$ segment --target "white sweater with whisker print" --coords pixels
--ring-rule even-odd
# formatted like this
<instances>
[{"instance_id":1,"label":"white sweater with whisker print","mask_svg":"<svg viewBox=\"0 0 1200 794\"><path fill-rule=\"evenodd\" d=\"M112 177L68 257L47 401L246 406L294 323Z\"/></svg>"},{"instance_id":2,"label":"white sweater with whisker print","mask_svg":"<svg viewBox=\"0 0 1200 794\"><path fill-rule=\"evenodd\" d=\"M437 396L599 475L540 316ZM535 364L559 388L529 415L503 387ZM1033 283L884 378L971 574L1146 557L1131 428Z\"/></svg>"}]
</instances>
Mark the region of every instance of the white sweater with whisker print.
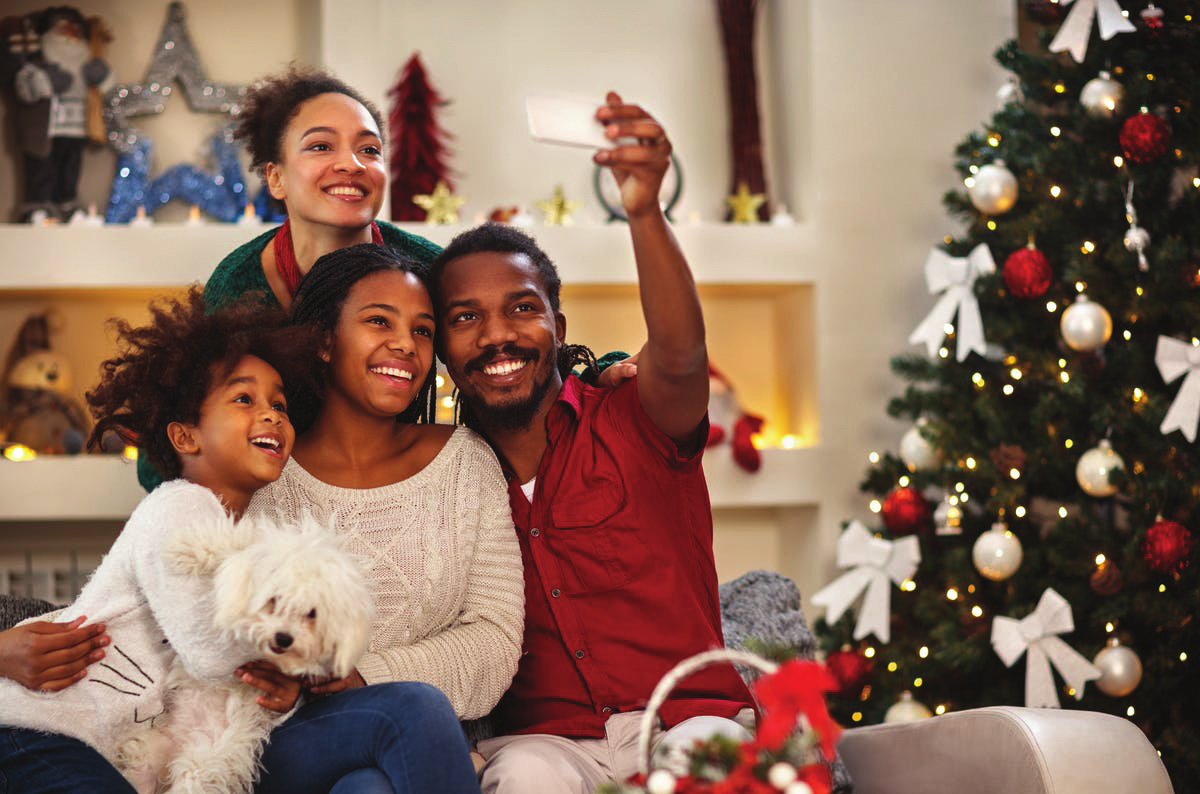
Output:
<instances>
[{"instance_id":1,"label":"white sweater with whisker print","mask_svg":"<svg viewBox=\"0 0 1200 794\"><path fill-rule=\"evenodd\" d=\"M164 552L196 528L233 528L234 521L211 490L179 479L160 486L142 500L76 600L53 618L64 623L86 614L88 624L105 623L111 640L104 659L87 667L87 678L56 693L33 692L13 681L0 678L0 725L27 728L75 737L93 746L111 762L119 743L137 724L156 718L163 710L164 683L171 661L177 653L189 673L198 678L229 677L240 662L231 641L213 628L213 609L210 579L176 573L168 563Z\"/></svg>"},{"instance_id":2,"label":"white sweater with whisker print","mask_svg":"<svg viewBox=\"0 0 1200 794\"><path fill-rule=\"evenodd\" d=\"M377 605L370 647L356 668L368 684L393 681L419 681L434 685L446 694L460 719L474 719L489 713L511 682L520 655L524 623L524 580L520 549L513 526L505 482L495 455L480 435L459 427L431 463L413 476L391 485L364 489L340 488L323 483L290 459L278 480L256 492L247 511L295 523L307 512L324 525L333 526L344 548L363 560Z\"/></svg>"}]
</instances>

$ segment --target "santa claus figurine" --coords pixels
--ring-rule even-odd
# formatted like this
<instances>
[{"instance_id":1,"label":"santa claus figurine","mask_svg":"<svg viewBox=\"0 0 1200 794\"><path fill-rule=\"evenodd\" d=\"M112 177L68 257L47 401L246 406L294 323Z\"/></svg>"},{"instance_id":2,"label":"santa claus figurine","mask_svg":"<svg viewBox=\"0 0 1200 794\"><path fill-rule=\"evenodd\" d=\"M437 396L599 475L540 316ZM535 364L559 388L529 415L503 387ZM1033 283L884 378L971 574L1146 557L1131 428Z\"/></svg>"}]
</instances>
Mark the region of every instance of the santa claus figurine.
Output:
<instances>
[{"instance_id":1,"label":"santa claus figurine","mask_svg":"<svg viewBox=\"0 0 1200 794\"><path fill-rule=\"evenodd\" d=\"M754 472L761 467L761 453L753 444L752 436L762 430L764 418L744 412L737 400L733 386L725 376L710 363L709 432L707 447L714 447L728 440L731 446L733 458L737 464L747 471Z\"/></svg>"},{"instance_id":2,"label":"santa claus figurine","mask_svg":"<svg viewBox=\"0 0 1200 794\"><path fill-rule=\"evenodd\" d=\"M27 108L18 117L24 169L24 196L20 212L22 220L36 222L46 218L66 219L78 208L77 191L84 147L87 140L87 108L89 87L107 91L115 82L109 65L94 55L89 40L91 27L78 10L67 6L57 6L42 10L25 18L36 35L40 51L23 53L14 80L15 98Z\"/></svg>"}]
</instances>

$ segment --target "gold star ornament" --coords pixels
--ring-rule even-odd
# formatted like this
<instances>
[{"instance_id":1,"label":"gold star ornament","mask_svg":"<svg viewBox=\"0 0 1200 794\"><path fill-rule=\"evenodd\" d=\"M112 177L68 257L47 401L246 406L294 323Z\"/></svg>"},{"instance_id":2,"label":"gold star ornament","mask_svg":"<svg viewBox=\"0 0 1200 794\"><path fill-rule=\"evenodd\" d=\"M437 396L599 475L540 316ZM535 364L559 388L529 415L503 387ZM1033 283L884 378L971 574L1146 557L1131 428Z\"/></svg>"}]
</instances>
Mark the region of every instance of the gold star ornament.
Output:
<instances>
[{"instance_id":1,"label":"gold star ornament","mask_svg":"<svg viewBox=\"0 0 1200 794\"><path fill-rule=\"evenodd\" d=\"M439 181L431 194L413 195L412 202L427 212L425 221L427 225L442 225L456 223L460 220L458 211L466 201L466 198L453 195L444 181Z\"/></svg>"},{"instance_id":2,"label":"gold star ornament","mask_svg":"<svg viewBox=\"0 0 1200 794\"><path fill-rule=\"evenodd\" d=\"M536 201L536 207L543 212L545 225L573 225L572 213L580 206L577 202L567 200L560 186L556 186L552 199Z\"/></svg>"},{"instance_id":3,"label":"gold star ornament","mask_svg":"<svg viewBox=\"0 0 1200 794\"><path fill-rule=\"evenodd\" d=\"M766 201L765 194L753 194L749 192L748 185L744 182L740 182L736 193L726 198L726 202L732 213L731 223L750 224L758 222L757 211Z\"/></svg>"}]
</instances>

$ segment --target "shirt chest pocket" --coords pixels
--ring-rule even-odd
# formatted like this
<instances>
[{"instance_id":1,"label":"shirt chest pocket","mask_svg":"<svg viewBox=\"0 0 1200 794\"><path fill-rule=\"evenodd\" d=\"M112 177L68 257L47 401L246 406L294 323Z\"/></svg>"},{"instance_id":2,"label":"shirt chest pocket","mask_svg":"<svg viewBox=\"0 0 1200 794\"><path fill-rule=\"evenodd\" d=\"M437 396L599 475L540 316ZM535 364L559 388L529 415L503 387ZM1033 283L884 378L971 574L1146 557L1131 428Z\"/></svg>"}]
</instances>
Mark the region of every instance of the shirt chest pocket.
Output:
<instances>
[{"instance_id":1,"label":"shirt chest pocket","mask_svg":"<svg viewBox=\"0 0 1200 794\"><path fill-rule=\"evenodd\" d=\"M618 589L639 578L653 567L648 548L636 526L630 526L625 489L620 482L603 481L591 488L556 495L551 510L553 529L548 538L553 553L559 558L564 574L574 579L565 583L567 593L597 593Z\"/></svg>"}]
</instances>

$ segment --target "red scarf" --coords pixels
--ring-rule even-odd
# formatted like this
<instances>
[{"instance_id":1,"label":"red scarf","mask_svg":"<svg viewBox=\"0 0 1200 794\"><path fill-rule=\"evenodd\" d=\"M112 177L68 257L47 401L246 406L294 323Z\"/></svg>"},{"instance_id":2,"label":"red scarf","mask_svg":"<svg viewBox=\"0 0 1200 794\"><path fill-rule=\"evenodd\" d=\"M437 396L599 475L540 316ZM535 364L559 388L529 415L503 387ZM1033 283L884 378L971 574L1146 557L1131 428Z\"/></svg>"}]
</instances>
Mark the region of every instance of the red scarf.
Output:
<instances>
[{"instance_id":1,"label":"red scarf","mask_svg":"<svg viewBox=\"0 0 1200 794\"><path fill-rule=\"evenodd\" d=\"M285 285L289 296L294 296L302 277L296 258L289 220L285 221L276 233L273 239L273 249L277 270ZM376 223L372 221L371 226L372 242L376 244L383 244L383 238L380 229Z\"/></svg>"}]
</instances>

